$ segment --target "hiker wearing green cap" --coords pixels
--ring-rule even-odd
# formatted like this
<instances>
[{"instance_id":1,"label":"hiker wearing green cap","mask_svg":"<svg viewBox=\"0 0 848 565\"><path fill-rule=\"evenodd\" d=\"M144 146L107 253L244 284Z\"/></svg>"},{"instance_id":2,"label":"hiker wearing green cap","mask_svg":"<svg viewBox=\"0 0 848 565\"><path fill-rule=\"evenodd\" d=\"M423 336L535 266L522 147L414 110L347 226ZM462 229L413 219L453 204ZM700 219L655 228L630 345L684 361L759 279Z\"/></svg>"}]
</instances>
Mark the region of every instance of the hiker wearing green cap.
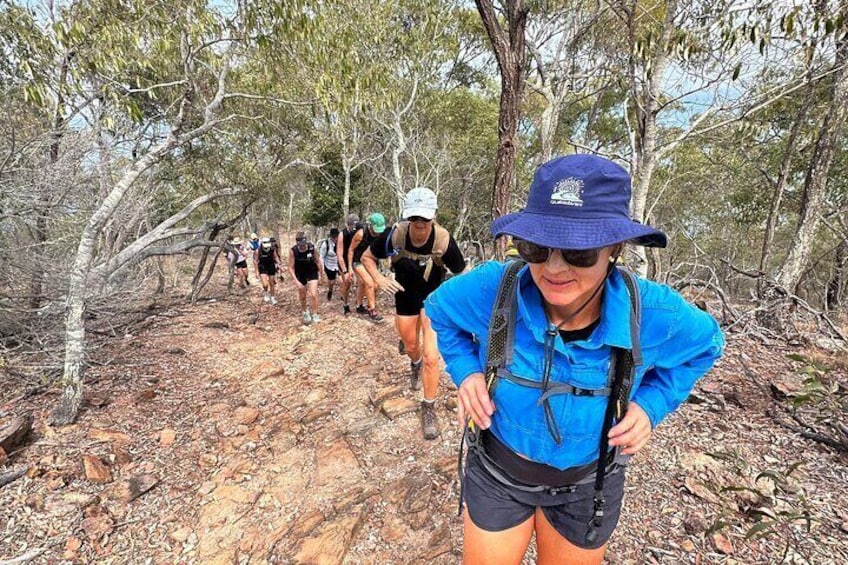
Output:
<instances>
[{"instance_id":1,"label":"hiker wearing green cap","mask_svg":"<svg viewBox=\"0 0 848 565\"><path fill-rule=\"evenodd\" d=\"M362 256L362 262L378 287L394 295L396 315L395 320L398 333L410 362L410 389L420 390L423 379L424 398L421 405L422 430L425 439L435 439L439 434L435 404L441 372L440 361L435 334L423 310L424 302L428 295L440 286L448 269L454 273L461 273L467 266L458 245L449 232L434 221L437 209L437 196L431 189L419 187L409 191L405 197L401 221L375 239ZM384 277L379 270L377 260L391 258L395 279Z\"/></svg>"},{"instance_id":2,"label":"hiker wearing green cap","mask_svg":"<svg viewBox=\"0 0 848 565\"><path fill-rule=\"evenodd\" d=\"M369 216L367 225L359 229L353 237L348 254L348 265L352 266L360 285L364 288L365 295L368 306L367 310L360 305L357 309L357 313L367 314L371 320L378 323L383 322L383 318L376 310L376 287L373 279L361 262L362 255L379 235L385 231L386 223L384 216L379 213L374 213Z\"/></svg>"}]
</instances>

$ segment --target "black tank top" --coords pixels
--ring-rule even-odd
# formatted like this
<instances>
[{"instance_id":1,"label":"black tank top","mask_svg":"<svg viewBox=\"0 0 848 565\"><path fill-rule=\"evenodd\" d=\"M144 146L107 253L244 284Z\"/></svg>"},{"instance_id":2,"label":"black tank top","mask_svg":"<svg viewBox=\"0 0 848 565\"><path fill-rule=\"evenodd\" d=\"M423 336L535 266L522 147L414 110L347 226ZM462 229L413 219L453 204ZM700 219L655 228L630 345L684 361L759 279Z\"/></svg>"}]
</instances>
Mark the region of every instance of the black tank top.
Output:
<instances>
[{"instance_id":1,"label":"black tank top","mask_svg":"<svg viewBox=\"0 0 848 565\"><path fill-rule=\"evenodd\" d=\"M346 262L348 256L348 252L350 248L351 243L354 236L357 231L363 227L358 223L353 230L348 229L344 229L342 233L343 235L343 256Z\"/></svg>"},{"instance_id":2,"label":"black tank top","mask_svg":"<svg viewBox=\"0 0 848 565\"><path fill-rule=\"evenodd\" d=\"M299 274L313 274L318 272L318 268L314 260L314 247L312 244L308 244L307 248L303 251L299 251L297 244L291 248L293 252L295 262L294 265L295 272Z\"/></svg>"},{"instance_id":3,"label":"black tank top","mask_svg":"<svg viewBox=\"0 0 848 565\"><path fill-rule=\"evenodd\" d=\"M353 255L353 262L360 262L361 258L365 251L370 245L378 236L372 234L370 229L367 226L362 228L363 234L362 238L360 242L354 250Z\"/></svg>"},{"instance_id":4,"label":"black tank top","mask_svg":"<svg viewBox=\"0 0 848 565\"><path fill-rule=\"evenodd\" d=\"M273 247L266 249L264 247L260 246L258 250L258 262L263 263L270 263L274 261L274 251Z\"/></svg>"}]
</instances>

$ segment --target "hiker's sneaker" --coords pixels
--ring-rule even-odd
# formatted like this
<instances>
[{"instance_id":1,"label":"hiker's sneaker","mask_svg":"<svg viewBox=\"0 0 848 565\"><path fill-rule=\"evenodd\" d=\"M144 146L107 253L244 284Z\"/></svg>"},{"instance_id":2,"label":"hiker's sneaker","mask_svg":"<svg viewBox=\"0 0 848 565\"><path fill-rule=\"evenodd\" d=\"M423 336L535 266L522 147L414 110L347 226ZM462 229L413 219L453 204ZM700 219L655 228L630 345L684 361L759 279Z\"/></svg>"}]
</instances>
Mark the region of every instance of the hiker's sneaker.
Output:
<instances>
[{"instance_id":1,"label":"hiker's sneaker","mask_svg":"<svg viewBox=\"0 0 848 565\"><path fill-rule=\"evenodd\" d=\"M271 298L267 292L265 292L263 298L264 302L268 303L271 302Z\"/></svg>"},{"instance_id":2,"label":"hiker's sneaker","mask_svg":"<svg viewBox=\"0 0 848 565\"><path fill-rule=\"evenodd\" d=\"M274 296L271 296L270 298L270 302L272 305L276 305L278 302Z\"/></svg>"},{"instance_id":3,"label":"hiker's sneaker","mask_svg":"<svg viewBox=\"0 0 848 565\"><path fill-rule=\"evenodd\" d=\"M417 362L410 362L410 389L416 391L421 389L422 385L421 374L423 362L423 358Z\"/></svg>"},{"instance_id":4,"label":"hiker's sneaker","mask_svg":"<svg viewBox=\"0 0 848 565\"><path fill-rule=\"evenodd\" d=\"M358 314L363 315L367 315L370 313L369 312L364 305L360 304L360 305L356 307L355 312Z\"/></svg>"},{"instance_id":5,"label":"hiker's sneaker","mask_svg":"<svg viewBox=\"0 0 848 565\"><path fill-rule=\"evenodd\" d=\"M398 350L399 354L403 355L406 351L405 346L403 340L399 340L398 343Z\"/></svg>"},{"instance_id":6,"label":"hiker's sneaker","mask_svg":"<svg viewBox=\"0 0 848 565\"><path fill-rule=\"evenodd\" d=\"M332 290L328 290L327 293L327 299L328 301L332 301Z\"/></svg>"},{"instance_id":7,"label":"hiker's sneaker","mask_svg":"<svg viewBox=\"0 0 848 565\"><path fill-rule=\"evenodd\" d=\"M321 321L321 316L320 318L319 314L315 313L316 314L312 314L311 319L312 319L312 323L317 323Z\"/></svg>"},{"instance_id":8,"label":"hiker's sneaker","mask_svg":"<svg viewBox=\"0 0 848 565\"><path fill-rule=\"evenodd\" d=\"M302 316L303 321L305 324L309 324L312 322L312 318L311 314L307 311L303 313L303 318Z\"/></svg>"},{"instance_id":9,"label":"hiker's sneaker","mask_svg":"<svg viewBox=\"0 0 848 565\"><path fill-rule=\"evenodd\" d=\"M376 323L380 323L384 321L383 317L375 310L369 310L368 315L371 321Z\"/></svg>"},{"instance_id":10,"label":"hiker's sneaker","mask_svg":"<svg viewBox=\"0 0 848 565\"><path fill-rule=\"evenodd\" d=\"M437 438L439 434L438 418L435 411L435 407L434 403L429 403L422 400L421 407L422 428L424 439L431 440Z\"/></svg>"},{"instance_id":11,"label":"hiker's sneaker","mask_svg":"<svg viewBox=\"0 0 848 565\"><path fill-rule=\"evenodd\" d=\"M351 311L350 307L348 304L344 304L343 307L343 314L346 316L350 315Z\"/></svg>"}]
</instances>

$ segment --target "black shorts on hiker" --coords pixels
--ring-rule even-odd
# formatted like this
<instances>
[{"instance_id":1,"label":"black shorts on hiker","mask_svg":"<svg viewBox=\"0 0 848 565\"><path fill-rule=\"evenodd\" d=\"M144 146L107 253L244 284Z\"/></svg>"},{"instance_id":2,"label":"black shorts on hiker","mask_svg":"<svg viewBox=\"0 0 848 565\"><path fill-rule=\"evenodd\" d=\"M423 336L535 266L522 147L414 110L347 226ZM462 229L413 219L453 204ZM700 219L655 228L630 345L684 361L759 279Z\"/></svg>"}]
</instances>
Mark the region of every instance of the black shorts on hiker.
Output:
<instances>
[{"instance_id":1,"label":"black shorts on hiker","mask_svg":"<svg viewBox=\"0 0 848 565\"><path fill-rule=\"evenodd\" d=\"M276 275L277 270L276 268L276 264L272 262L267 263L265 262L258 262L258 271L260 275L264 274L272 277Z\"/></svg>"},{"instance_id":2,"label":"black shorts on hiker","mask_svg":"<svg viewBox=\"0 0 848 565\"><path fill-rule=\"evenodd\" d=\"M317 270L305 273L296 271L295 274L297 279L300 284L305 285L310 281L317 281L319 278Z\"/></svg>"},{"instance_id":3,"label":"black shorts on hiker","mask_svg":"<svg viewBox=\"0 0 848 565\"><path fill-rule=\"evenodd\" d=\"M339 271L327 269L325 266L324 270L328 280L331 281L337 280L336 279Z\"/></svg>"},{"instance_id":4,"label":"black shorts on hiker","mask_svg":"<svg viewBox=\"0 0 848 565\"><path fill-rule=\"evenodd\" d=\"M243 260L236 263L236 265L237 268L242 268L246 269L247 268L247 264L246 260Z\"/></svg>"},{"instance_id":5,"label":"black shorts on hiker","mask_svg":"<svg viewBox=\"0 0 848 565\"><path fill-rule=\"evenodd\" d=\"M502 531L523 523L534 514L537 507L541 507L542 511L555 530L569 542L583 549L596 549L607 543L619 520L623 496L625 473L624 466L618 466L606 476L603 491L605 499L603 520L594 543L587 543L586 535L594 510L594 481L584 481L562 492L552 495L547 491L539 493L530 493L505 485L493 477L480 462L480 457L473 449L468 452L464 482L464 498L466 509L472 522L481 529L492 532Z\"/></svg>"},{"instance_id":6,"label":"black shorts on hiker","mask_svg":"<svg viewBox=\"0 0 848 565\"><path fill-rule=\"evenodd\" d=\"M394 295L395 299L395 309L397 315L406 316L414 316L419 315L424 307L424 300L426 299L426 295L419 293L410 292L405 290Z\"/></svg>"}]
</instances>

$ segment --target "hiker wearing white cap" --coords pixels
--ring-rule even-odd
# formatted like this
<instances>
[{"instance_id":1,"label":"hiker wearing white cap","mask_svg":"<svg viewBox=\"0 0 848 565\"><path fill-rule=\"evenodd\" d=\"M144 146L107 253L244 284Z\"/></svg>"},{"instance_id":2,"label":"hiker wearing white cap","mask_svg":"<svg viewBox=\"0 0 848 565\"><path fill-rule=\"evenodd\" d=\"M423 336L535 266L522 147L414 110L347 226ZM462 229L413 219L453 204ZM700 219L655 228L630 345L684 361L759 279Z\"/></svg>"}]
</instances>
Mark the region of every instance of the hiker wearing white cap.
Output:
<instances>
[{"instance_id":1,"label":"hiker wearing white cap","mask_svg":"<svg viewBox=\"0 0 848 565\"><path fill-rule=\"evenodd\" d=\"M254 266L262 285L264 293L263 300L268 303L276 306L277 302L275 297L276 277L278 265L281 263L279 256L269 237L262 237L259 247L254 254Z\"/></svg>"},{"instance_id":2,"label":"hiker wearing white cap","mask_svg":"<svg viewBox=\"0 0 848 565\"><path fill-rule=\"evenodd\" d=\"M511 235L521 261L489 262L447 282L429 296L424 304L450 375L458 387L459 414L469 452L461 479L461 500L464 504L463 564L519 563L535 533L538 563L601 564L608 541L620 517L628 458L648 444L653 428L684 401L697 380L706 373L722 353L724 341L717 322L668 287L638 277L615 265L625 243L659 247L667 245L664 232L629 219L630 177L620 165L593 155L571 155L550 160L536 170L524 209L493 221L493 236Z\"/></svg>"},{"instance_id":3,"label":"hiker wearing white cap","mask_svg":"<svg viewBox=\"0 0 848 565\"><path fill-rule=\"evenodd\" d=\"M444 281L447 269L454 273L461 273L465 268L465 261L456 242L447 230L434 221L437 209L437 195L428 188L420 187L409 191L405 197L402 215L403 220L379 236L362 256L362 262L381 289L394 294L396 327L404 349L410 360L410 388L420 390L423 376L422 428L425 439L435 439L439 434L435 403L441 371L435 335L423 310L424 299ZM396 278L392 279L383 276L378 269L378 259L390 258Z\"/></svg>"}]
</instances>

